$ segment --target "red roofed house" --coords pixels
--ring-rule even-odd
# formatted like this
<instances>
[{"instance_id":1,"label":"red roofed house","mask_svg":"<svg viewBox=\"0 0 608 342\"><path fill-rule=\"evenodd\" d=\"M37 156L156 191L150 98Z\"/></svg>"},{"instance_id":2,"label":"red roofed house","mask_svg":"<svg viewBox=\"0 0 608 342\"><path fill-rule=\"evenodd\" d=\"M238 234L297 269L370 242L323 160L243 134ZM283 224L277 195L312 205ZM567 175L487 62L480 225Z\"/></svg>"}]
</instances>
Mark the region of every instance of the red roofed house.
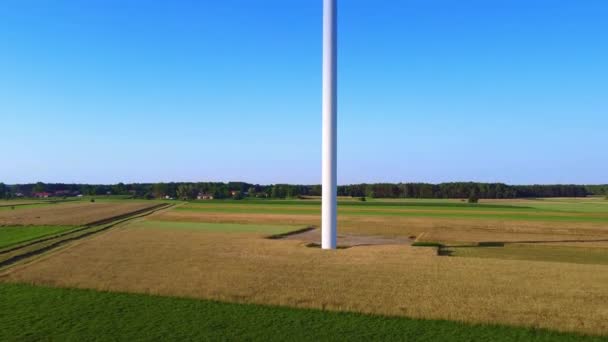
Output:
<instances>
[{"instance_id":1,"label":"red roofed house","mask_svg":"<svg viewBox=\"0 0 608 342\"><path fill-rule=\"evenodd\" d=\"M52 194L47 192L36 192L38 193L33 193L33 197L42 198L47 198L51 196L52 196Z\"/></svg>"}]
</instances>

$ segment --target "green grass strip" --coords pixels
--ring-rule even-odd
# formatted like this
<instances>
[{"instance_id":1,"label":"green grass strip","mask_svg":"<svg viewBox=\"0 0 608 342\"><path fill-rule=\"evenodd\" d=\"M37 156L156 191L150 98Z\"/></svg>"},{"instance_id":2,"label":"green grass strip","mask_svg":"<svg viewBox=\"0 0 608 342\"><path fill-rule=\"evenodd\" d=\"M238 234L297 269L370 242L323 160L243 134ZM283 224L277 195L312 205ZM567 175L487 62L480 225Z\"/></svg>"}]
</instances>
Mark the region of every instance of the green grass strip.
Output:
<instances>
[{"instance_id":1,"label":"green grass strip","mask_svg":"<svg viewBox=\"0 0 608 342\"><path fill-rule=\"evenodd\" d=\"M325 341L330 340L353 341L386 340L421 341L606 341L600 337L587 336L524 328L484 325L472 325L448 321L411 319L280 307L237 304L153 296L40 287L0 283L0 341L27 340L82 341L182 341L190 340L207 341L229 340L274 341Z\"/></svg>"},{"instance_id":2,"label":"green grass strip","mask_svg":"<svg viewBox=\"0 0 608 342\"><path fill-rule=\"evenodd\" d=\"M0 249L44 237L53 235L71 230L77 228L76 226L0 226Z\"/></svg>"},{"instance_id":3,"label":"green grass strip","mask_svg":"<svg viewBox=\"0 0 608 342\"><path fill-rule=\"evenodd\" d=\"M412 243L412 246L417 247L436 247L438 248L443 246L442 244L438 242L421 241L417 241Z\"/></svg>"},{"instance_id":4,"label":"green grass strip","mask_svg":"<svg viewBox=\"0 0 608 342\"><path fill-rule=\"evenodd\" d=\"M427 201L398 201L388 201L384 202L380 201L374 202L369 201L365 202L355 201L338 201L338 206L363 207L394 207L398 208L405 207L431 207L454 208L458 209L465 208L492 209L532 209L531 207L519 205L485 204L470 204L465 202ZM205 205L209 206L218 205L286 205L309 206L321 206L321 201L316 200L233 200L211 200L190 201L189 204L194 205Z\"/></svg>"},{"instance_id":5,"label":"green grass strip","mask_svg":"<svg viewBox=\"0 0 608 342\"><path fill-rule=\"evenodd\" d=\"M427 211L415 211L359 210L342 208L338 207L338 214L349 216L394 216L401 217L430 218L475 219L494 219L528 221L545 221L568 222L593 222L608 223L608 214L597 214L577 215L569 216L565 214L556 215L549 212L545 213L541 212L517 213L511 213L507 211L500 213L495 212L487 213L471 209L470 212L443 212L431 210ZM321 208L305 209L287 208L283 209L279 208L249 207L233 207L227 206L223 207L203 206L198 207L190 205L186 205L173 209L179 211L206 212L213 213L231 213L258 214L311 215L320 215Z\"/></svg>"}]
</instances>

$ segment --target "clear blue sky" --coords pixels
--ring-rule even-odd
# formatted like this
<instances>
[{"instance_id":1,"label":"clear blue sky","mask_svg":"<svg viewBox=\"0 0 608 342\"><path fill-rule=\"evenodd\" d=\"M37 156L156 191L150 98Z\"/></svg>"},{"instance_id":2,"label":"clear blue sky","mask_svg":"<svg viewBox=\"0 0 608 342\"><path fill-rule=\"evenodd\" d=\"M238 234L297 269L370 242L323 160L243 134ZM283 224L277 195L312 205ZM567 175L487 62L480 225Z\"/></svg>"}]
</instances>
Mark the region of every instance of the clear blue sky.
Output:
<instances>
[{"instance_id":1,"label":"clear blue sky","mask_svg":"<svg viewBox=\"0 0 608 342\"><path fill-rule=\"evenodd\" d=\"M122 0L56 1L5 0L0 3L0 130L2 145L0 180L6 183L43 181L104 183L127 182L238 180L260 183L320 183L321 97L321 0L126 1ZM339 183L484 180L511 183L608 183L608 2L603 0L482 0L472 1L342 0L339 5Z\"/></svg>"}]
</instances>

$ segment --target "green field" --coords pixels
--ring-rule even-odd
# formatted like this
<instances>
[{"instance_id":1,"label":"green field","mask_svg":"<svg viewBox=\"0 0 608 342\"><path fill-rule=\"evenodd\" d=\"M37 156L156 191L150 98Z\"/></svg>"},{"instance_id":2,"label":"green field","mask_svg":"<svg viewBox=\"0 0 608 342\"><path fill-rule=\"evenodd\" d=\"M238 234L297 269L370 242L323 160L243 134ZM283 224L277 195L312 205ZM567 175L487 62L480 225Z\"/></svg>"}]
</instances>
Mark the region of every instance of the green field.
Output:
<instances>
[{"instance_id":1,"label":"green field","mask_svg":"<svg viewBox=\"0 0 608 342\"><path fill-rule=\"evenodd\" d=\"M71 230L77 228L73 226L0 226L0 249L48 236L50 236Z\"/></svg>"},{"instance_id":2,"label":"green field","mask_svg":"<svg viewBox=\"0 0 608 342\"><path fill-rule=\"evenodd\" d=\"M270 341L300 340L317 341L331 340L366 341L371 340L466 341L605 341L600 337L558 333L542 330L488 325L471 325L448 321L418 320L367 315L265 306L236 304L131 294L0 284L0 341L22 340L97 341L121 340L128 341L243 340Z\"/></svg>"},{"instance_id":3,"label":"green field","mask_svg":"<svg viewBox=\"0 0 608 342\"><path fill-rule=\"evenodd\" d=\"M554 201L523 201L516 204L501 205L493 204L471 204L454 201L433 201L397 200L389 201L385 200L365 202L341 201L338 206L338 214L354 216L390 216L424 218L430 217L452 219L487 219L510 220L607 223L608 223L608 206L603 203L574 203ZM182 211L225 213L260 214L285 214L296 215L301 214L316 215L320 214L320 202L312 200L297 201L255 200L247 201L201 201L189 203L176 209Z\"/></svg>"}]
</instances>

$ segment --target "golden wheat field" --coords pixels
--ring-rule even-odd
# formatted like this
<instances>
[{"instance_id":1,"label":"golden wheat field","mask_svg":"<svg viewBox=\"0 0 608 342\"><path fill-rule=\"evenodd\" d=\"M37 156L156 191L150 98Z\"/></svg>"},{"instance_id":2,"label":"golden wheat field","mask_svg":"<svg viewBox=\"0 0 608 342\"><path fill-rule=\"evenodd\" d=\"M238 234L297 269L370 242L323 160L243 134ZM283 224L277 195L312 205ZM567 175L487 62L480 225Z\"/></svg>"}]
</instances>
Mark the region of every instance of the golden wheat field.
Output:
<instances>
[{"instance_id":1,"label":"golden wheat field","mask_svg":"<svg viewBox=\"0 0 608 342\"><path fill-rule=\"evenodd\" d=\"M4 209L0 211L0 226L21 225L83 225L108 218L125 214L149 207L156 203L136 201L120 201L98 202L89 202L79 201L72 203L46 204L41 206L23 207L19 207L13 210Z\"/></svg>"}]
</instances>

